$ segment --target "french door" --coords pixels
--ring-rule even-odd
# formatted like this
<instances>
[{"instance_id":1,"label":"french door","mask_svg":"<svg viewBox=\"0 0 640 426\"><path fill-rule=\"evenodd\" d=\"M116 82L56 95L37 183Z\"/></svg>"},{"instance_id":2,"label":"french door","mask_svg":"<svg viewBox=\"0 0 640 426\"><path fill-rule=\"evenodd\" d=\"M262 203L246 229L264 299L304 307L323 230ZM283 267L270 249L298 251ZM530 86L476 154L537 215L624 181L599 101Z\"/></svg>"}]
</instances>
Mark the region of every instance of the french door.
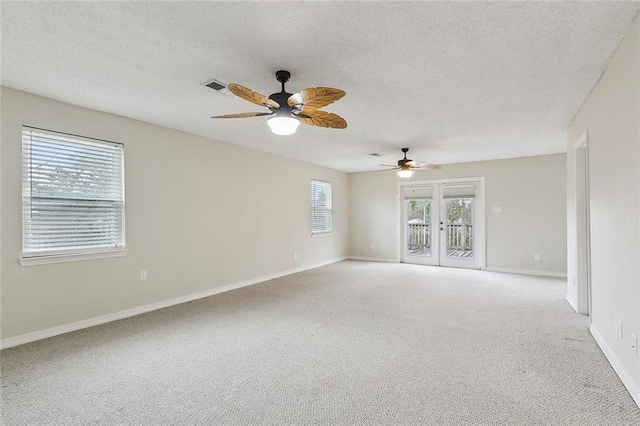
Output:
<instances>
[{"instance_id":1,"label":"french door","mask_svg":"<svg viewBox=\"0 0 640 426\"><path fill-rule=\"evenodd\" d=\"M446 182L420 183L401 185L401 214L402 220L401 251L401 260L406 263L480 269L483 264L483 252L484 230L481 211L481 181L464 181Z\"/></svg>"},{"instance_id":2,"label":"french door","mask_svg":"<svg viewBox=\"0 0 640 426\"><path fill-rule=\"evenodd\" d=\"M439 239L439 233L434 231L438 224L437 204L434 200L434 192L439 189L434 186L425 186L423 187L411 187L404 188L402 201L403 205L402 213L403 221L403 251L402 262L409 263L431 265L438 265Z\"/></svg>"}]
</instances>

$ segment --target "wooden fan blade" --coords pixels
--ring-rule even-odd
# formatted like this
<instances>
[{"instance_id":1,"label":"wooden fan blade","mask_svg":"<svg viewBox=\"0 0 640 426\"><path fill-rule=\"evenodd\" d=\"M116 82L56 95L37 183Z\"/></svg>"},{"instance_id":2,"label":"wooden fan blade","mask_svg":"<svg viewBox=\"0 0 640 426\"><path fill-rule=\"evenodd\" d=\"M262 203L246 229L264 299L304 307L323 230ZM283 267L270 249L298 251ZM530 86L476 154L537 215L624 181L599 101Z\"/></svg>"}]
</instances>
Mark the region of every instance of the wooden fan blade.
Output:
<instances>
[{"instance_id":1,"label":"wooden fan blade","mask_svg":"<svg viewBox=\"0 0 640 426\"><path fill-rule=\"evenodd\" d=\"M316 87L314 88L310 88L304 89L299 92L292 95L288 98L287 102L290 107L298 106L302 105L300 109L305 110L315 110L328 105L342 98L345 94L345 92L339 89L324 87Z\"/></svg>"},{"instance_id":2,"label":"wooden fan blade","mask_svg":"<svg viewBox=\"0 0 640 426\"><path fill-rule=\"evenodd\" d=\"M238 84L232 83L228 85L228 89L234 94L239 97L255 104L272 108L276 109L280 107L278 103L259 93Z\"/></svg>"},{"instance_id":3,"label":"wooden fan blade","mask_svg":"<svg viewBox=\"0 0 640 426\"><path fill-rule=\"evenodd\" d=\"M427 163L422 163L414 166L410 166L410 169L415 170L419 170L436 169L440 169L442 168L440 165Z\"/></svg>"},{"instance_id":4,"label":"wooden fan blade","mask_svg":"<svg viewBox=\"0 0 640 426\"><path fill-rule=\"evenodd\" d=\"M247 113L242 113L214 116L210 118L245 118L261 116L271 115L274 113L272 112L249 112Z\"/></svg>"},{"instance_id":5,"label":"wooden fan blade","mask_svg":"<svg viewBox=\"0 0 640 426\"><path fill-rule=\"evenodd\" d=\"M383 164L379 164L379 166L388 167L390 167L396 169L401 168L395 165Z\"/></svg>"},{"instance_id":6,"label":"wooden fan blade","mask_svg":"<svg viewBox=\"0 0 640 426\"><path fill-rule=\"evenodd\" d=\"M343 129L347 127L347 123L343 118L336 114L323 111L313 110L301 112L297 116L300 121L306 124L315 126L331 128Z\"/></svg>"}]
</instances>

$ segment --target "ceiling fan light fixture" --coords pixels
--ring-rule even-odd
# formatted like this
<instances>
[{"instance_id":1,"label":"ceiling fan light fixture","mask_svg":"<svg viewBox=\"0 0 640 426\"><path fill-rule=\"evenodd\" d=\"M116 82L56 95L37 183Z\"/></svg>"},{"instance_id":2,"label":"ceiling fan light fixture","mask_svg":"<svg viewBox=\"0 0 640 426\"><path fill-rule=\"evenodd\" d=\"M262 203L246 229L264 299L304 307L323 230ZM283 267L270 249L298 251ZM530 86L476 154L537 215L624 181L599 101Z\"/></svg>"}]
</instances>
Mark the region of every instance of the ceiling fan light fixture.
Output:
<instances>
[{"instance_id":1,"label":"ceiling fan light fixture","mask_svg":"<svg viewBox=\"0 0 640 426\"><path fill-rule=\"evenodd\" d=\"M405 168L403 167L400 171L399 169L397 173L400 178L408 178L412 176L413 175L413 171L407 168Z\"/></svg>"},{"instance_id":2,"label":"ceiling fan light fixture","mask_svg":"<svg viewBox=\"0 0 640 426\"><path fill-rule=\"evenodd\" d=\"M267 120L267 124L268 124L272 132L277 135L290 135L295 133L301 122L297 119L292 117L280 116L275 116Z\"/></svg>"}]
</instances>

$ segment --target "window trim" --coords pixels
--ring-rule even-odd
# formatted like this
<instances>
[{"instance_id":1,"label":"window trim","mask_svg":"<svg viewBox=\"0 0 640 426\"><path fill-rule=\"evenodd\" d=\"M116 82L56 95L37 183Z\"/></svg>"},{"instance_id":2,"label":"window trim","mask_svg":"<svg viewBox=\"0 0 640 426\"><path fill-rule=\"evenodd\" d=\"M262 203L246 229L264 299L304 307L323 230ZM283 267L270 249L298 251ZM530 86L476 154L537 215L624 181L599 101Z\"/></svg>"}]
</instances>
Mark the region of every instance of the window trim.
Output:
<instances>
[{"instance_id":1,"label":"window trim","mask_svg":"<svg viewBox=\"0 0 640 426\"><path fill-rule=\"evenodd\" d=\"M321 180L317 179L311 179L311 183L310 187L311 191L311 234L313 237L318 236L324 236L333 234L333 190L331 182ZM314 182L328 185L330 197L330 203L329 203L331 207L326 209L330 212L330 228L325 230L314 230L313 227L314 212L315 206L313 198L313 190Z\"/></svg>"},{"instance_id":2,"label":"window trim","mask_svg":"<svg viewBox=\"0 0 640 426\"><path fill-rule=\"evenodd\" d=\"M22 124L21 129L23 149L24 151L24 137L25 131L33 131L48 134L52 136L59 135L63 137L71 138L80 145L85 141L90 144L112 145L120 150L121 187L119 189L122 195L120 200L121 216L121 242L108 247L89 247L85 249L75 248L62 248L58 250L24 252L24 214L24 199L22 205L22 219L21 234L22 244L21 255L18 260L22 266L27 266L104 258L127 256L125 216L126 209L125 192L125 168L124 147L123 143L65 132L47 129ZM23 174L21 178L21 191L24 198L24 189L25 179ZM22 157L21 174L24 172L26 158Z\"/></svg>"},{"instance_id":3,"label":"window trim","mask_svg":"<svg viewBox=\"0 0 640 426\"><path fill-rule=\"evenodd\" d=\"M122 257L127 255L129 249L119 249L117 250L101 251L77 253L62 254L33 256L27 257L23 256L18 259L21 266L32 266L36 265L60 263L76 261L101 259L103 258Z\"/></svg>"}]
</instances>

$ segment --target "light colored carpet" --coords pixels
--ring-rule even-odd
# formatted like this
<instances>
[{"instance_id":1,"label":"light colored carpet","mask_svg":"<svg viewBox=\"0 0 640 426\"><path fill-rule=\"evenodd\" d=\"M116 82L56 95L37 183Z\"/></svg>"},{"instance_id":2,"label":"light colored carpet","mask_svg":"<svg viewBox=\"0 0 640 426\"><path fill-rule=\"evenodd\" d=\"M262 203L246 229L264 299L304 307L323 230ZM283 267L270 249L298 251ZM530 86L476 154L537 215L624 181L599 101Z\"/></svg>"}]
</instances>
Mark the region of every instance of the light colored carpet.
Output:
<instances>
[{"instance_id":1,"label":"light colored carpet","mask_svg":"<svg viewBox=\"0 0 640 426\"><path fill-rule=\"evenodd\" d=\"M94 425L106 424L158 425L221 424L226 425L397 424L467 424L640 425L640 412L589 334L587 318L573 313L565 300L565 280L410 265L346 261L198 301L2 351L2 420L5 425Z\"/></svg>"}]
</instances>

